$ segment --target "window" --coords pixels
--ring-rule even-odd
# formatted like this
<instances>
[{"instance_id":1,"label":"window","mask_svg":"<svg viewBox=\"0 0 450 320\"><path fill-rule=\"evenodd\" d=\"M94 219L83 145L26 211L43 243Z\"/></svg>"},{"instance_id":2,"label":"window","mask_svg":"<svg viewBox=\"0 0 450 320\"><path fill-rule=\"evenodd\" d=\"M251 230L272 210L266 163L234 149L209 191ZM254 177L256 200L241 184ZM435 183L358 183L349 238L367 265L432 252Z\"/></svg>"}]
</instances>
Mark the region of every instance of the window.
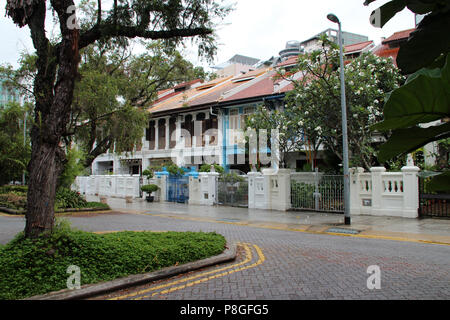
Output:
<instances>
[{"instance_id":1,"label":"window","mask_svg":"<svg viewBox=\"0 0 450 320\"><path fill-rule=\"evenodd\" d=\"M189 132L190 136L185 137L185 147L192 147L192 143L193 129L193 119L192 115L187 115L186 114L184 123L182 123L182 129L184 129ZM183 133L182 131L182 135L184 135Z\"/></svg>"},{"instance_id":2,"label":"window","mask_svg":"<svg viewBox=\"0 0 450 320\"><path fill-rule=\"evenodd\" d=\"M200 113L196 115L196 122L200 124L201 128L200 133L201 131L201 136L197 136L196 146L199 147L203 146L205 145L205 141L204 134L206 130L206 123L205 125L206 120L205 119L206 117L204 113ZM195 129L194 132L195 134Z\"/></svg>"},{"instance_id":3,"label":"window","mask_svg":"<svg viewBox=\"0 0 450 320\"><path fill-rule=\"evenodd\" d=\"M230 144L237 144L239 140L239 136L238 131L240 128L240 117L238 111L238 109L231 109L229 112L229 140Z\"/></svg>"},{"instance_id":4,"label":"window","mask_svg":"<svg viewBox=\"0 0 450 320\"><path fill-rule=\"evenodd\" d=\"M160 119L158 122L158 149L165 149L166 145L166 120L164 119Z\"/></svg>"},{"instance_id":5,"label":"window","mask_svg":"<svg viewBox=\"0 0 450 320\"><path fill-rule=\"evenodd\" d=\"M149 126L150 127L146 129L146 140L149 141L149 148L150 150L154 150L155 146L155 121L150 121Z\"/></svg>"}]
</instances>

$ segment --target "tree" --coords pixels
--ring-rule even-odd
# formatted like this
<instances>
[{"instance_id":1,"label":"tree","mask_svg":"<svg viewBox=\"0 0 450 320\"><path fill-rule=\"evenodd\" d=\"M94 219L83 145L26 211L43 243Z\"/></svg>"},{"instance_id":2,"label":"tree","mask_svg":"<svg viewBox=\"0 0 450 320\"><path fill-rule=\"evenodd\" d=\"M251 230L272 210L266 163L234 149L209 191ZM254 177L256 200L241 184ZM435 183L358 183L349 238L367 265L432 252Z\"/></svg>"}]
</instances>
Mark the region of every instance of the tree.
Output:
<instances>
[{"instance_id":1,"label":"tree","mask_svg":"<svg viewBox=\"0 0 450 320\"><path fill-rule=\"evenodd\" d=\"M450 137L450 36L447 32L450 28L450 2L443 0L393 0L380 7L371 14L371 22L377 27L381 27L397 13L406 7L416 14L426 14L406 43L400 47L397 59L397 63L403 74L410 74L405 84L391 93L384 106L384 121L374 125L372 129L392 133L389 139L380 149L379 158L382 162L396 156L403 155L414 151L430 142L443 140ZM450 191L450 171L448 167L444 169L442 174L434 177L431 183L432 188L437 191ZM365 5L369 4L376 0L366 0Z\"/></svg>"},{"instance_id":2,"label":"tree","mask_svg":"<svg viewBox=\"0 0 450 320\"><path fill-rule=\"evenodd\" d=\"M285 168L286 166L285 156L290 152L297 151L303 146L304 142L300 134L301 129L299 125L298 116L298 112L291 106L286 106L282 108L276 108L272 109L264 105L259 105L255 113L251 114L246 120L246 129L255 129L258 139L264 139L267 137L267 147L271 148L276 145L279 147L279 159L277 159L281 168ZM267 135L265 136L261 136L261 130L266 130ZM278 130L277 135L272 135L272 130Z\"/></svg>"},{"instance_id":3,"label":"tree","mask_svg":"<svg viewBox=\"0 0 450 320\"><path fill-rule=\"evenodd\" d=\"M340 96L339 51L337 45L330 41L325 37L321 37L322 46L320 50L299 56L297 70L303 73L302 79L293 81L294 89L285 97L289 104L297 110L299 125L303 134L314 151L314 158L320 146L331 151L342 161L342 133ZM366 53L348 62L345 66L346 96L348 117L347 121L350 158L350 165L370 168L374 163L376 150L373 133L370 129L370 125L382 120L382 107L386 94L399 86L404 80L390 59L377 57L371 53Z\"/></svg>"},{"instance_id":4,"label":"tree","mask_svg":"<svg viewBox=\"0 0 450 320\"><path fill-rule=\"evenodd\" d=\"M80 50L100 40L105 41L138 37L146 39L163 39L169 45L175 46L187 37L197 37L200 54L213 55L216 49L213 31L215 18L222 18L229 12L229 8L222 7L212 0L171 0L167 1L153 0L114 0L110 10L102 10L102 1L98 0L94 23L83 30L77 24L75 6L73 0L49 0L51 8L55 15L55 19L59 24L59 33L58 41L52 42L46 37L45 26L47 11L47 1L37 0L22 1L18 0L7 0L6 13L20 27L28 25L37 57L36 63L37 73L34 81L35 117L31 133L32 152L29 167L29 182L25 232L26 237L33 238L45 231L52 230L54 223L54 205L56 181L61 171L65 155L59 145L69 123L75 84L78 74L78 67L80 60Z\"/></svg>"},{"instance_id":5,"label":"tree","mask_svg":"<svg viewBox=\"0 0 450 320\"><path fill-rule=\"evenodd\" d=\"M30 158L30 148L29 129L25 134L25 142L24 139L24 121L27 121L27 128L30 128L30 116L25 120L25 116L26 112L30 112L28 105L22 106L16 103L11 103L4 106L0 107L0 164L0 185L8 183L12 181L21 181L23 172L25 171Z\"/></svg>"}]
</instances>

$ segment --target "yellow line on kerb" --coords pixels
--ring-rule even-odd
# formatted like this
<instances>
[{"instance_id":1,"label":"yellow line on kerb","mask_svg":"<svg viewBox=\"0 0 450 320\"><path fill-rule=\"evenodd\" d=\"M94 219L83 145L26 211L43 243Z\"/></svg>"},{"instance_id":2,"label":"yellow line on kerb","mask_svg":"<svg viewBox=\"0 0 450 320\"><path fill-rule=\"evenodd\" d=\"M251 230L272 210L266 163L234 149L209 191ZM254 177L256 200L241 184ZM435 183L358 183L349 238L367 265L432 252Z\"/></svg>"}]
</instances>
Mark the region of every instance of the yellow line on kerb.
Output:
<instances>
[{"instance_id":1,"label":"yellow line on kerb","mask_svg":"<svg viewBox=\"0 0 450 320\"><path fill-rule=\"evenodd\" d=\"M205 278L204 276L234 268L239 267L246 264L252 260L252 255L251 250L249 246L251 244L244 243L240 244L244 247L246 254L246 258L242 262L218 269L206 272L190 277L182 279L158 286L143 290L113 298L108 300L119 300L140 296L134 299L136 300L140 300L144 298L151 297L160 294L165 294L182 289L214 279L228 275L236 272L255 267L265 261L265 258L261 250L258 246L254 245L253 246L258 254L259 258L257 262L250 265L211 276ZM186 284L161 291L156 292L143 296L143 294L173 286L185 282ZM190 281L192 280L199 279L197 278L202 278L195 281Z\"/></svg>"},{"instance_id":2,"label":"yellow line on kerb","mask_svg":"<svg viewBox=\"0 0 450 320\"><path fill-rule=\"evenodd\" d=\"M425 244L443 245L450 246L450 243L446 242L431 240L418 239L394 236L382 235L360 234L350 234L338 233L322 231L318 231L304 230L296 228L282 227L270 225L254 225L248 222L240 222L220 221L211 219L195 217L196 218L189 217L177 216L173 216L161 214L143 213L134 213L137 214L148 215L152 216L161 217L169 219L175 219L195 221L208 222L226 224L242 226L246 226L258 228L278 230L287 231L299 232L311 234L316 234L349 237L367 239L388 240L405 242L409 242Z\"/></svg>"}]
</instances>

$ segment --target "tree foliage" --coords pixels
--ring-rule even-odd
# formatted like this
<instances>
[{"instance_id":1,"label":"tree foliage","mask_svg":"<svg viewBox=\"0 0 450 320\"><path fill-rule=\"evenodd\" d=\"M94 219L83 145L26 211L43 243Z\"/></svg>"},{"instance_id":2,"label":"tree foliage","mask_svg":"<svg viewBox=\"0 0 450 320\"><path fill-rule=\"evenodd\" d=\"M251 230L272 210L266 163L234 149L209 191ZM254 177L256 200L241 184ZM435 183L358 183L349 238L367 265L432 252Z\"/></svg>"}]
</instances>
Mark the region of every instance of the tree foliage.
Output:
<instances>
[{"instance_id":1,"label":"tree foliage","mask_svg":"<svg viewBox=\"0 0 450 320\"><path fill-rule=\"evenodd\" d=\"M27 167L30 157L30 142L28 133L28 129L25 136L25 145L24 142L24 121L26 112L30 112L29 105L22 106L16 103L11 103L0 108L0 165L0 185L15 181L22 181L22 174ZM31 128L30 117L27 117L27 128Z\"/></svg>"},{"instance_id":2,"label":"tree foliage","mask_svg":"<svg viewBox=\"0 0 450 320\"><path fill-rule=\"evenodd\" d=\"M73 0L52 0L48 1L36 0L6 0L6 14L20 27L28 26L36 53L36 74L33 85L33 93L35 105L34 112L35 119L31 134L32 153L29 168L30 174L25 232L26 236L33 238L54 227L54 203L57 180L63 169L65 154L59 143L71 133L66 131L71 120L73 96L76 82L79 77L80 50L99 41L105 43L121 43L126 46L127 39L140 38L164 41L164 45L173 48L182 43L184 38L192 38L197 44L200 55L212 58L217 49L213 30L218 22L230 11L230 7L222 6L213 0L115 0L106 7L104 1L86 2L96 10L74 11L75 5ZM45 28L48 13L52 13L59 32L54 39L49 39ZM77 22L77 16L82 17L84 12L87 23Z\"/></svg>"},{"instance_id":3,"label":"tree foliage","mask_svg":"<svg viewBox=\"0 0 450 320\"><path fill-rule=\"evenodd\" d=\"M298 124L304 136L315 152L321 147L334 153L342 161L342 133L340 91L339 56L338 46L323 36L321 49L299 56L297 69L304 74L299 80L294 80L294 89L287 96L287 101L296 111ZM386 94L399 86L404 80L395 67L391 60L378 57L370 53L364 53L359 57L352 60L345 65L345 75L348 135L350 158L350 165L369 168L374 164L376 151L373 134L370 129L370 125L382 120L382 107Z\"/></svg>"},{"instance_id":4,"label":"tree foliage","mask_svg":"<svg viewBox=\"0 0 450 320\"><path fill-rule=\"evenodd\" d=\"M397 63L404 74L410 74L405 84L391 93L384 106L384 121L373 126L374 130L392 131L391 137L381 148L379 157L381 161L411 152L430 142L437 141L450 137L450 129L449 125L450 113L450 38L448 31L450 27L450 2L442 0L392 0L371 15L385 15L387 21L394 16L396 12L405 7L418 14L427 14L420 23L405 44L401 45L397 59ZM431 184L436 191L450 190L450 184L441 182L448 180L448 162L442 176L435 176ZM367 0L366 5L375 0ZM393 3L397 3L398 7L394 8Z\"/></svg>"}]
</instances>

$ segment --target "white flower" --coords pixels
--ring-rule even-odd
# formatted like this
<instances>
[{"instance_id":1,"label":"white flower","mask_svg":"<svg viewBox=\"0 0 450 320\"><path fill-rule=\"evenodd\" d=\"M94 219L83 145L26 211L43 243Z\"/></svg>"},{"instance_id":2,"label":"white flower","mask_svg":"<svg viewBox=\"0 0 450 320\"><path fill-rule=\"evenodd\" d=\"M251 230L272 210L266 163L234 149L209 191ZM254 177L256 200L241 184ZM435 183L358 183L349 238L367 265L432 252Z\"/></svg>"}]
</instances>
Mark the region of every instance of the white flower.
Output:
<instances>
[{"instance_id":1,"label":"white flower","mask_svg":"<svg viewBox=\"0 0 450 320\"><path fill-rule=\"evenodd\" d=\"M298 125L299 124L301 126L303 126L304 122L303 124L303 121L299 121Z\"/></svg>"},{"instance_id":2,"label":"white flower","mask_svg":"<svg viewBox=\"0 0 450 320\"><path fill-rule=\"evenodd\" d=\"M376 98L374 101L375 104L378 104L379 102Z\"/></svg>"}]
</instances>

